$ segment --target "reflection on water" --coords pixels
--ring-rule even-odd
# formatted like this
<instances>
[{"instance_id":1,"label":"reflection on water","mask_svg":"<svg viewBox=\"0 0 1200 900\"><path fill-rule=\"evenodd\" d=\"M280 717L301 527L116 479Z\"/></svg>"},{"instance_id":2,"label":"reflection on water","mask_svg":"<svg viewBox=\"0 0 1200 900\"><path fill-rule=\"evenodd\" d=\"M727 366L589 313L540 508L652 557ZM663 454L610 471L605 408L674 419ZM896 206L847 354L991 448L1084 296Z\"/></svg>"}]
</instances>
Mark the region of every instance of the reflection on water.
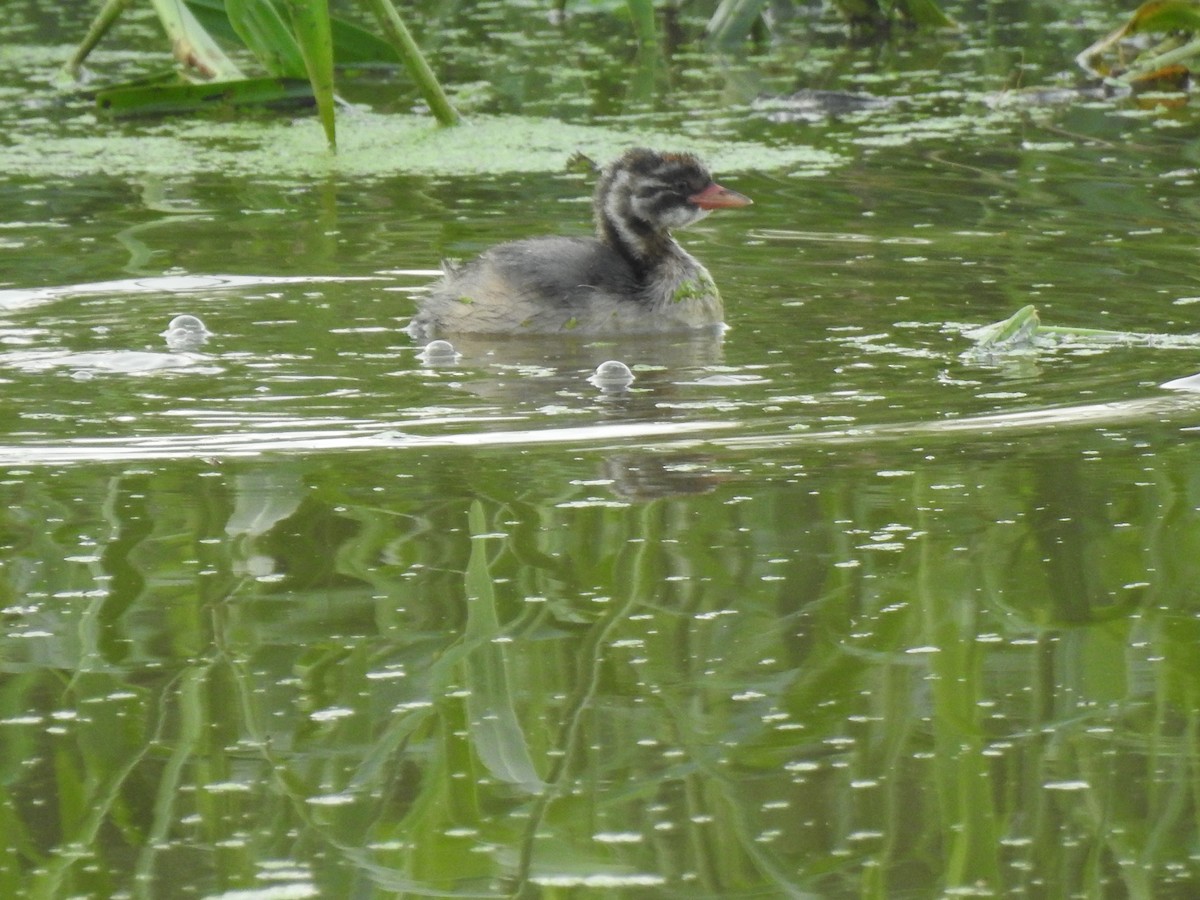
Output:
<instances>
[{"instance_id":1,"label":"reflection on water","mask_svg":"<svg viewBox=\"0 0 1200 900\"><path fill-rule=\"evenodd\" d=\"M315 277L311 276L296 277L229 275L171 275L90 283L50 286L27 289L12 289L0 290L0 310L11 311L71 298L102 297L122 297L141 294L187 294L285 285L374 280L367 278Z\"/></svg>"},{"instance_id":2,"label":"reflection on water","mask_svg":"<svg viewBox=\"0 0 1200 900\"><path fill-rule=\"evenodd\" d=\"M518 4L473 8L466 28L508 37L439 51L460 85L485 76L499 108L760 142L823 147L839 169L731 171L756 202L752 223L707 221L688 236L722 287L730 328L720 338L466 339L438 349L413 343L405 327L440 258L581 222L577 181L546 176L439 179L333 171L323 178L0 176L7 207L0 292L0 831L0 897L864 897L1189 898L1199 893L1200 624L1195 307L1196 152L1190 111L1136 116L1116 103L976 113L1016 66L1029 81L1065 68L1058 13L957 10L966 27L957 37L854 51L810 23L733 67L657 57L672 84L628 83L626 37L581 8L565 32ZM1115 344L1079 338L978 355L965 333L1030 305L1048 322L1146 337ZM900 99L831 115L804 107L814 64L823 87ZM503 49L539 72L569 46L597 75L535 84ZM101 126L41 92L39 112L69 130ZM368 82L348 77L343 86L358 102L380 102ZM796 115L773 115L759 95L792 97ZM171 335L178 316L200 319L203 331ZM22 3L8 28L49 14ZM128 123L131 141L170 124ZM1083 4L1072 22L1108 15Z\"/></svg>"},{"instance_id":3,"label":"reflection on water","mask_svg":"<svg viewBox=\"0 0 1200 900\"><path fill-rule=\"evenodd\" d=\"M1195 756L1195 606L1188 601L1197 509L1179 477L1192 465L1186 452L1156 457L1142 485L1099 480L1088 453L1103 439L1081 438L1069 463L1052 452L1017 466L995 449L928 467L909 449L712 458L530 452L520 461L504 450L431 452L397 470L393 454L50 470L51 479L6 481L9 607L3 644L11 679L1 726L26 760L8 801L21 834L81 848L35 875L33 883L86 892L99 872L131 865L158 879L187 865L200 884L237 869L254 884L261 859L289 859L297 883L315 880L321 895L349 896L371 885L386 891L510 894L524 885L700 886L710 896L762 891L848 897L862 878L878 878L895 897L945 881L996 893L1053 870L1066 890L1118 897L1129 877L1189 885L1194 863L1185 809ZM140 807L154 844L137 850L115 825ZM49 819L37 797L73 785L79 799ZM1170 837L1127 859L1148 822ZM20 511L58 510L52 532ZM1129 447L1135 468L1151 462Z\"/></svg>"}]
</instances>

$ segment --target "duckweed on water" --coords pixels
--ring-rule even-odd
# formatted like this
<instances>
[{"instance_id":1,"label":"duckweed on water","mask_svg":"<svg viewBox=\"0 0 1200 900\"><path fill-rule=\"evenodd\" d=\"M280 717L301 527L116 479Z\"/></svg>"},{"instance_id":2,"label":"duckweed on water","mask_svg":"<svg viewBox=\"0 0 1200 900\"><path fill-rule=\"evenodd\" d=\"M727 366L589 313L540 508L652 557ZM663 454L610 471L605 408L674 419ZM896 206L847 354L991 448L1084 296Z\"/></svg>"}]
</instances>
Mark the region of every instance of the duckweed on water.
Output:
<instances>
[{"instance_id":1,"label":"duckweed on water","mask_svg":"<svg viewBox=\"0 0 1200 900\"><path fill-rule=\"evenodd\" d=\"M573 125L549 119L509 116L482 116L454 129L439 128L429 119L357 110L340 120L338 153L329 152L319 128L312 121L172 121L129 133L108 132L94 137L60 137L35 130L12 134L13 144L5 151L6 166L12 174L74 176L103 172L113 176L149 174L178 177L213 171L233 176L288 178L334 174L357 178L387 177L399 174L444 175L525 173L562 171L571 150L582 149L597 159L611 158L630 146L685 147L705 157L718 170L782 169L813 176L841 164L839 156L801 144L783 147L616 126Z\"/></svg>"}]
</instances>

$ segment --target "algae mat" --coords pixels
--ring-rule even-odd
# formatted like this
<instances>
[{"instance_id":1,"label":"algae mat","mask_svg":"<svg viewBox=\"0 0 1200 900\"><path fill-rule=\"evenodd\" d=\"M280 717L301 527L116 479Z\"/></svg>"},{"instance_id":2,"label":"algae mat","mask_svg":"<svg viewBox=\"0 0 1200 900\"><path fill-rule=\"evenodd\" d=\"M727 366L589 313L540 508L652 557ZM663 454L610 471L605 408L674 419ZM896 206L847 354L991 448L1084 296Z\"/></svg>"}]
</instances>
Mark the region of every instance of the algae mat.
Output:
<instances>
[{"instance_id":1,"label":"algae mat","mask_svg":"<svg viewBox=\"0 0 1200 900\"><path fill-rule=\"evenodd\" d=\"M804 145L780 147L675 132L569 124L557 120L509 116L477 117L456 128L439 128L428 118L379 114L355 108L339 118L339 150L331 152L314 120L216 122L209 119L173 120L162 123L114 126L93 121L91 135L62 134L62 128L30 128L11 135L11 145L0 150L0 160L9 174L69 177L91 174L184 176L212 172L261 178L287 178L336 175L357 178L411 174L430 175L494 174L561 171L569 155L579 150L602 162L633 146L696 151L719 171L782 170L794 175L815 176L842 164L840 156Z\"/></svg>"}]
</instances>

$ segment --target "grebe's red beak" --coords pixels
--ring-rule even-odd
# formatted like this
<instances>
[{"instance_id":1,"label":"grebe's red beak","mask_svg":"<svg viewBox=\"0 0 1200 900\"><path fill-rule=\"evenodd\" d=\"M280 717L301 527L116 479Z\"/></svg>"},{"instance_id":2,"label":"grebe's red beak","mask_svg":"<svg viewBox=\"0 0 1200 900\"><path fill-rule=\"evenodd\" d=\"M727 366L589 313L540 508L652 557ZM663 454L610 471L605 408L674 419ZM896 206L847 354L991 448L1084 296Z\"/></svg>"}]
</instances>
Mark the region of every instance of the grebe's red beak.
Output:
<instances>
[{"instance_id":1,"label":"grebe's red beak","mask_svg":"<svg viewBox=\"0 0 1200 900\"><path fill-rule=\"evenodd\" d=\"M744 195L711 182L707 188L687 198L689 202L705 210L742 207L752 204L752 200Z\"/></svg>"}]
</instances>

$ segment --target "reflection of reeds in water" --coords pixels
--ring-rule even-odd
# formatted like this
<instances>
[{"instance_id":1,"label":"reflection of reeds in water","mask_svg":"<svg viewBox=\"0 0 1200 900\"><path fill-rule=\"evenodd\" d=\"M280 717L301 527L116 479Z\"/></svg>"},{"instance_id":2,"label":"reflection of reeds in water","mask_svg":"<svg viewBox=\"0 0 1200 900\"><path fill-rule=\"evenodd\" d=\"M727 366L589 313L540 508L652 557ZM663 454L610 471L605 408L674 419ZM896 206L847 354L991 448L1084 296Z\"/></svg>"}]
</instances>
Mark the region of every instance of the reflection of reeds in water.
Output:
<instances>
[{"instance_id":1,"label":"reflection of reeds in water","mask_svg":"<svg viewBox=\"0 0 1200 900\"><path fill-rule=\"evenodd\" d=\"M1087 462L966 458L907 475L878 447L873 458L788 456L795 483L761 491L737 472L709 493L612 504L575 502L601 489L585 484L532 503L510 484L505 502L450 493L463 479L438 467L479 466L482 456L439 457L417 473L425 497L372 506L379 471L317 493L273 464L273 477L203 478L194 504L177 502L192 480L179 468L96 480L94 470L9 486L2 530L17 559L4 567L10 625L1 641L8 671L0 701L8 763L3 827L25 863L0 869L0 886L10 895L61 896L180 884L211 892L251 887L271 875L263 860L289 860L293 877L335 897L382 891L498 894L607 883L612 891L894 897L939 891L959 895L1186 897L1195 885L1198 702L1194 492L1185 451L1136 463L1153 470L1122 494L1088 480ZM43 509L37 522L13 510Z\"/></svg>"}]
</instances>

